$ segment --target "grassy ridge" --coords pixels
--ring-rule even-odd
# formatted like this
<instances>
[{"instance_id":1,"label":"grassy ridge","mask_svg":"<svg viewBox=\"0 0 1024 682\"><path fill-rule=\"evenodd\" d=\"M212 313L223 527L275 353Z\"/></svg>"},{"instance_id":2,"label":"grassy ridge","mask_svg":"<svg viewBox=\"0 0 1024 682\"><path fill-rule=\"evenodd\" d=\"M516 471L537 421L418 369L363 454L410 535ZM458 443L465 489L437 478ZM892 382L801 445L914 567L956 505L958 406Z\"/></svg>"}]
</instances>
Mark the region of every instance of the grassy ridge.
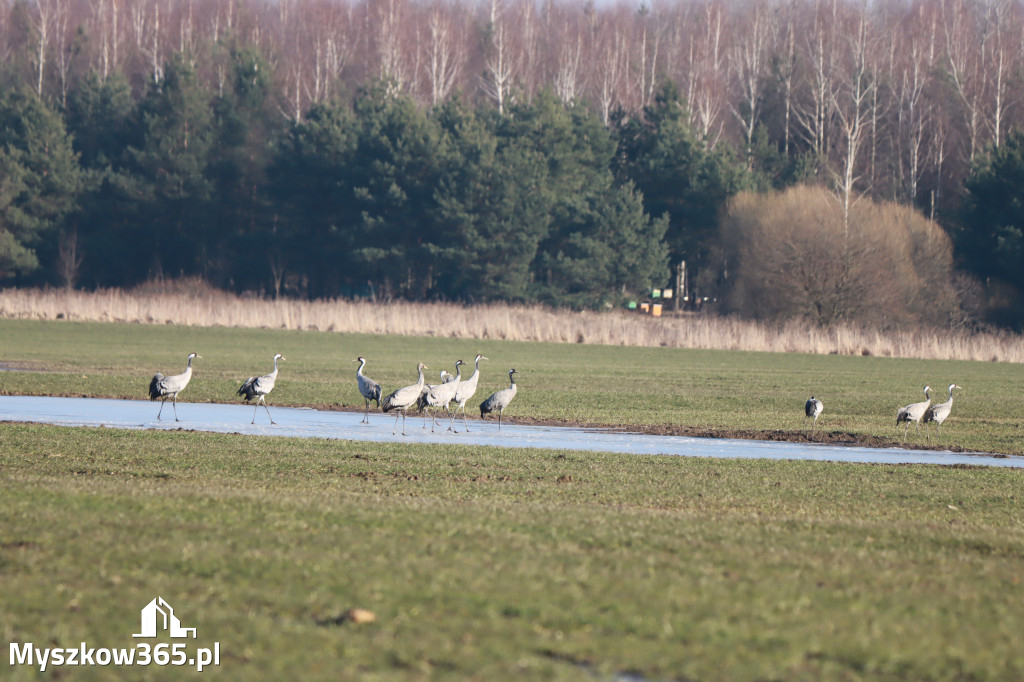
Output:
<instances>
[{"instance_id":1,"label":"grassy ridge","mask_svg":"<svg viewBox=\"0 0 1024 682\"><path fill-rule=\"evenodd\" d=\"M135 432L0 424L0 582L0 627L5 639L47 645L134 646L139 608L160 593L189 627L198 626L198 646L222 642L222 666L205 672L219 679L546 679L589 679L627 670L651 679L748 680L1012 680L1024 676L1024 592L1018 575L1024 549L1021 494L1024 471L725 460L278 439L181 432ZM353 605L375 611L378 622L360 627L339 617ZM75 679L109 679L111 670L82 668ZM149 678L156 670L139 668L126 677Z\"/></svg>"},{"instance_id":2,"label":"grassy ridge","mask_svg":"<svg viewBox=\"0 0 1024 682\"><path fill-rule=\"evenodd\" d=\"M367 373L388 391L415 381L415 363L425 361L433 378L460 357L468 362L480 351L491 359L483 362L478 400L507 385L506 372L512 366L519 370L520 393L508 412L513 417L611 425L697 427L721 431L804 430L802 403L812 394L823 400L826 408L819 422L825 430L899 442L903 434L894 425L896 407L924 399L920 388L930 383L937 403L946 400L946 385L954 382L964 387L943 430L943 445L992 452L1024 454L1024 403L1018 390L1024 379L1024 365L999 363L583 345L217 328L0 320L1 361L39 372L0 372L0 390L12 394L63 394L144 398L153 372L179 373L189 350L199 352L194 378L181 400L236 402L235 389L249 376L270 371L274 352L286 355L271 404L356 408L363 404L354 384L355 356L368 357ZM911 442L923 441L911 426Z\"/></svg>"}]
</instances>

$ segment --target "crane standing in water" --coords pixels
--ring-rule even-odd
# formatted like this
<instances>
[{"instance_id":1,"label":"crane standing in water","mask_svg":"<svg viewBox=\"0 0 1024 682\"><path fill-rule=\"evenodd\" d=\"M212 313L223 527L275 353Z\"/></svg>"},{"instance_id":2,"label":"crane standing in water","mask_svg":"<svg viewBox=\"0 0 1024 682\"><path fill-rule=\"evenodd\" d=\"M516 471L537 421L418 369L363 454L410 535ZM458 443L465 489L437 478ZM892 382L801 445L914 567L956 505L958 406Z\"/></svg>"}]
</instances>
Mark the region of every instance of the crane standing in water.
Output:
<instances>
[{"instance_id":1,"label":"crane standing in water","mask_svg":"<svg viewBox=\"0 0 1024 682\"><path fill-rule=\"evenodd\" d=\"M166 376L158 372L152 378L149 389L150 400L162 399L161 407L158 413L158 420L161 420L162 409L168 398L172 398L172 407L174 411L175 421L179 421L176 412L176 397L189 384L192 374L192 358L202 359L198 354L193 352L187 356L187 366L184 372L178 375Z\"/></svg>"},{"instance_id":2,"label":"crane standing in water","mask_svg":"<svg viewBox=\"0 0 1024 682\"><path fill-rule=\"evenodd\" d=\"M472 375L468 379L461 381L455 394L454 400L457 404L455 414L456 418L460 408L463 411L464 421L464 428L468 432L468 424L466 416L466 402L476 393L479 377L479 361L489 359L481 354L477 354L475 360L475 369Z\"/></svg>"},{"instance_id":3,"label":"crane standing in water","mask_svg":"<svg viewBox=\"0 0 1024 682\"><path fill-rule=\"evenodd\" d=\"M363 374L363 368L366 363L366 359L360 355L355 361L360 363L356 373L358 388L365 401L366 408L364 414L364 418L361 423L368 423L368 417L369 403L371 400L376 402L378 408L380 407L381 389L378 383Z\"/></svg>"},{"instance_id":4,"label":"crane standing in water","mask_svg":"<svg viewBox=\"0 0 1024 682\"><path fill-rule=\"evenodd\" d=\"M481 419L486 414L497 410L499 414L498 419L498 427L500 432L503 410L508 406L517 393L517 385L514 375L518 372L514 368L509 370L509 377L511 384L509 388L503 389L493 394L480 404Z\"/></svg>"},{"instance_id":5,"label":"crane standing in water","mask_svg":"<svg viewBox=\"0 0 1024 682\"><path fill-rule=\"evenodd\" d=\"M249 377L238 390L237 394L244 396L246 401L257 398L254 408L254 414L252 422L254 424L256 414L259 403L263 404L270 420L271 424L275 424L269 412L269 409L265 401L265 396L271 392L275 385L278 372L278 359L282 360L286 360L282 354L278 353L274 355L274 368L271 373L257 377Z\"/></svg>"},{"instance_id":6,"label":"crane standing in water","mask_svg":"<svg viewBox=\"0 0 1024 682\"><path fill-rule=\"evenodd\" d=\"M386 413L392 410L396 410L401 413L403 429L403 435L406 435L404 429L406 412L411 406L416 404L425 383L423 371L428 367L419 361L417 368L418 372L418 383L400 388L390 394L381 402L381 410ZM393 436L397 429L399 415L397 413Z\"/></svg>"}]
</instances>

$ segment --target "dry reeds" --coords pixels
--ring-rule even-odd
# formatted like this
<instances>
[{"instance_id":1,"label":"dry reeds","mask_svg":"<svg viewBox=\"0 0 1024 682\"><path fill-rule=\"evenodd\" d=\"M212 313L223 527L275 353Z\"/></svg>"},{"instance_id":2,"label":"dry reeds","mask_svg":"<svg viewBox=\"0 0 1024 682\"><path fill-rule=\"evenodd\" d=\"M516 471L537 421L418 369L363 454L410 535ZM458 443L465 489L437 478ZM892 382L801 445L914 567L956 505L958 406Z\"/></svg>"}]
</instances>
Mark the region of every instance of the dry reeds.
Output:
<instances>
[{"instance_id":1,"label":"dry reeds","mask_svg":"<svg viewBox=\"0 0 1024 682\"><path fill-rule=\"evenodd\" d=\"M467 306L451 303L373 302L344 300L271 300L233 295L200 284L170 292L165 289L70 291L62 289L0 289L0 317L23 319L62 319L86 321L284 329L375 334L557 342L562 343L856 355L1015 362L1024 362L1024 343L1019 335L926 330L886 332L846 325L820 328L801 321L776 325L705 315L652 317L623 311L599 312L574 312L533 305L492 304Z\"/></svg>"}]
</instances>

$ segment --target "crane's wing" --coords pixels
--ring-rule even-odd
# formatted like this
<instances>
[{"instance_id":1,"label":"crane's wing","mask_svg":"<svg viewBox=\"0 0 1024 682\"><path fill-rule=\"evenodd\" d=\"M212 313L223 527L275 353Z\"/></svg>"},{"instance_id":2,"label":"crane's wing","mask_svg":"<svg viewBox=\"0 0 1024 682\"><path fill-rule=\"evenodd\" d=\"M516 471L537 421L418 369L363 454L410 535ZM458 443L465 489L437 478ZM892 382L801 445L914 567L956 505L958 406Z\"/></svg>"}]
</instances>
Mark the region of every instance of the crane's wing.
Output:
<instances>
[{"instance_id":1,"label":"crane's wing","mask_svg":"<svg viewBox=\"0 0 1024 682\"><path fill-rule=\"evenodd\" d=\"M417 384L403 387L388 395L381 404L381 409L385 412L395 409L401 409L409 407L416 401L420 394L422 388Z\"/></svg>"},{"instance_id":2,"label":"crane's wing","mask_svg":"<svg viewBox=\"0 0 1024 682\"><path fill-rule=\"evenodd\" d=\"M164 374L157 372L152 378L149 389L150 400L154 400L159 398L162 396L161 389L161 383L164 378Z\"/></svg>"},{"instance_id":3,"label":"crane's wing","mask_svg":"<svg viewBox=\"0 0 1024 682\"><path fill-rule=\"evenodd\" d=\"M250 400L257 395L255 384L257 377L249 377L238 390L237 395L245 396L245 400Z\"/></svg>"}]
</instances>

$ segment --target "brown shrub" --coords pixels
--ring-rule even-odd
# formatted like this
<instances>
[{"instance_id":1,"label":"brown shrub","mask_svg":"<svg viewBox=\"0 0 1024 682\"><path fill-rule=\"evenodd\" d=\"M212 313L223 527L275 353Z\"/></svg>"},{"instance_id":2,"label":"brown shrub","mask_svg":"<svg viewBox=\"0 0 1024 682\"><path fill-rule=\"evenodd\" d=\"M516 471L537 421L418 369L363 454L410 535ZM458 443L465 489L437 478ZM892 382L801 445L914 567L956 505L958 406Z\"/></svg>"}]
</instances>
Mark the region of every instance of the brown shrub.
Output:
<instances>
[{"instance_id":1,"label":"brown shrub","mask_svg":"<svg viewBox=\"0 0 1024 682\"><path fill-rule=\"evenodd\" d=\"M781 193L767 194L740 193L730 203L721 227L722 252L730 267L731 281L723 299L726 311L772 322L800 317L823 327L846 321L890 328L915 324L948 325L958 305L952 281L952 252L949 238L938 225L907 208L890 203L876 204L865 199L852 207L848 224L844 224L841 205L824 189L800 185Z\"/></svg>"}]
</instances>

